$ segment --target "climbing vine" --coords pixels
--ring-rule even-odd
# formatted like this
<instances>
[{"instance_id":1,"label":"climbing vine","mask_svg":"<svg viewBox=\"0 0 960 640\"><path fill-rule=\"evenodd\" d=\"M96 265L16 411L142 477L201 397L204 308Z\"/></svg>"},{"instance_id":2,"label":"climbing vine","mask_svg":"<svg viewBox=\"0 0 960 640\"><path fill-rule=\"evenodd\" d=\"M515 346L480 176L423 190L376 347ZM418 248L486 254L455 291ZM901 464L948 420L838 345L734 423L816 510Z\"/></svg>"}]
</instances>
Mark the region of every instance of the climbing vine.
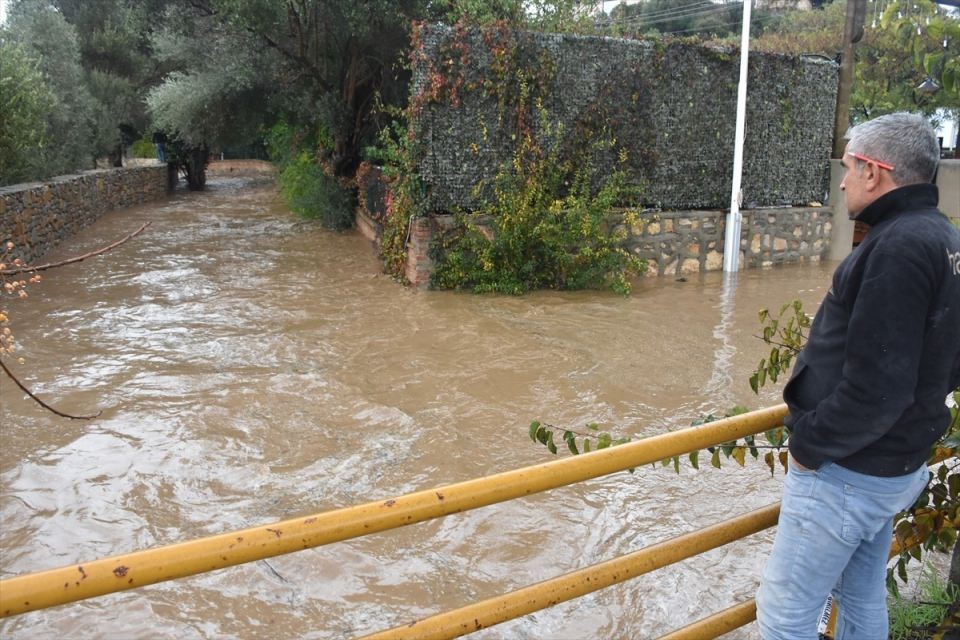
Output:
<instances>
[{"instance_id":1,"label":"climbing vine","mask_svg":"<svg viewBox=\"0 0 960 640\"><path fill-rule=\"evenodd\" d=\"M640 215L628 207L617 221L612 211L636 201L640 188L627 177L638 175L637 166L653 161L649 145L631 145L629 154L613 134L621 118L644 122L637 112L648 108L649 92L643 87L629 87L624 97L610 93L624 83L605 80L594 99L569 126L554 121L546 108L556 80L558 62L550 48L536 45L531 36L499 20L480 28L457 23L440 43L428 44L429 26L414 24L409 64L415 78L414 93L405 112L393 114L394 125L382 129L376 148L366 150L368 159L382 167L387 186L381 232L380 255L388 272L403 278L412 221L436 207L418 171L423 156L421 122L430 122L432 105L461 110L469 96L469 114L480 104L476 129L481 135L466 151L483 162L502 163L492 178L479 180L473 185L471 209L454 211L454 228L437 237L429 253L436 266L430 283L436 288L517 294L536 288L576 289L605 287L626 295L630 289L630 279L644 271L645 263L623 247L627 231ZM510 156L504 160L493 149L510 149ZM488 127L497 129L496 139L488 139ZM615 167L605 175L596 168Z\"/></svg>"},{"instance_id":2,"label":"climbing vine","mask_svg":"<svg viewBox=\"0 0 960 640\"><path fill-rule=\"evenodd\" d=\"M643 261L622 247L626 232L623 226L611 232L608 222L610 210L622 199L625 186L623 171L616 171L595 194L591 187L592 174L588 164L579 164L576 157L561 158L559 141L564 137L562 127L550 132L550 123L542 123L541 128L551 134L552 141L546 150L538 144L529 130L524 130L510 165L501 169L495 180L492 199L484 203L476 213L457 215L457 231L442 237L433 248L433 258L437 262L431 284L437 288L518 294L537 288L574 289L607 287L623 295L630 292L630 275L639 275L645 267ZM627 225L636 224L636 213L628 211L625 215ZM609 141L596 144L610 145Z\"/></svg>"},{"instance_id":3,"label":"climbing vine","mask_svg":"<svg viewBox=\"0 0 960 640\"><path fill-rule=\"evenodd\" d=\"M403 279L407 255L406 247L412 219L424 214L425 208L425 190L415 166L417 154L417 141L408 128L407 119L403 113L395 113L392 124L380 131L377 146L367 149L368 158L382 165L386 185L384 214L380 221L382 226L379 248L379 255L387 272L397 278Z\"/></svg>"},{"instance_id":4,"label":"climbing vine","mask_svg":"<svg viewBox=\"0 0 960 640\"><path fill-rule=\"evenodd\" d=\"M514 30L503 20L478 28L457 23L431 56L425 52L425 25L414 24L410 64L417 82L408 109L381 133L378 146L368 151L368 157L382 166L389 186L379 251L388 272L401 277L405 266L407 244L412 219L425 214L432 204L417 170L423 151L418 145L417 125L430 117L429 108L437 103L458 110L467 96L493 106L493 115L478 116L477 128L486 147L511 149L511 155L492 178L476 182L470 211L454 211L455 228L439 237L430 249L436 265L431 284L437 288L518 294L536 288L578 289L607 287L624 294L630 291L630 277L643 271L645 263L622 247L627 227L636 222L637 213L627 210L622 225L613 224L610 213L636 195L637 187L628 185L627 176L638 158L646 160L645 150L628 153L614 139L611 109L625 110L603 92L569 128L552 121L546 108L558 64L550 50L531 46L528 35ZM489 140L486 116L496 119L497 140ZM478 140L467 149L476 157L485 157ZM616 167L610 175L601 175L595 167L612 165ZM642 104L641 93L635 90L630 105Z\"/></svg>"}]
</instances>

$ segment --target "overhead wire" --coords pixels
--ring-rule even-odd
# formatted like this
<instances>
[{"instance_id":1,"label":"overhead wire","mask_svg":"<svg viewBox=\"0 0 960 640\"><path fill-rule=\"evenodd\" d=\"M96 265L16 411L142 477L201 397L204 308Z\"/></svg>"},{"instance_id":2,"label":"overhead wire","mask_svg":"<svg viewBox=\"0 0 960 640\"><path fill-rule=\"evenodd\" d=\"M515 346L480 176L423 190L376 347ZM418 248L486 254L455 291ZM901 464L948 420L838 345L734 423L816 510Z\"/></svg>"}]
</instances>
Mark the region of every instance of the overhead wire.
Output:
<instances>
[{"instance_id":1,"label":"overhead wire","mask_svg":"<svg viewBox=\"0 0 960 640\"><path fill-rule=\"evenodd\" d=\"M609 27L622 26L629 26L634 27L639 26L648 27L669 22L678 19L693 19L718 13L737 6L742 6L742 2L735 2L719 4L711 2L701 2L680 7L652 12L648 14L629 16L625 18L610 18ZM671 32L676 33L704 30L706 29L690 29ZM708 28L715 28L716 24Z\"/></svg>"},{"instance_id":2,"label":"overhead wire","mask_svg":"<svg viewBox=\"0 0 960 640\"><path fill-rule=\"evenodd\" d=\"M691 3L680 6L661 9L642 14L636 14L628 17L625 19L635 19L641 17L658 17L664 14L670 14L689 9L699 7L711 7L715 4L709 0L702 0L704 1Z\"/></svg>"},{"instance_id":3,"label":"overhead wire","mask_svg":"<svg viewBox=\"0 0 960 640\"><path fill-rule=\"evenodd\" d=\"M719 24L709 25L702 27L674 31L664 32L660 35L678 35L686 33L692 33L700 31L709 31L715 29L719 26L732 27L742 24L742 21L738 20ZM771 21L778 16L760 16L754 17L750 20L751 25L756 24L762 24Z\"/></svg>"},{"instance_id":4,"label":"overhead wire","mask_svg":"<svg viewBox=\"0 0 960 640\"><path fill-rule=\"evenodd\" d=\"M676 9L663 11L657 15L647 14L631 16L621 19L612 19L610 24L652 24L664 22L680 17L691 17L713 13L728 8L734 3L728 4L719 4L707 3L706 7L693 6L681 7ZM742 3L735 3L738 5Z\"/></svg>"},{"instance_id":5,"label":"overhead wire","mask_svg":"<svg viewBox=\"0 0 960 640\"><path fill-rule=\"evenodd\" d=\"M642 21L638 22L646 26L660 24L667 22L670 22L679 18L696 18L718 13L724 10L726 7L717 5L719 6L705 10L679 14L674 16L666 17L656 20Z\"/></svg>"},{"instance_id":6,"label":"overhead wire","mask_svg":"<svg viewBox=\"0 0 960 640\"><path fill-rule=\"evenodd\" d=\"M710 2L702 2L671 9L663 10L643 15L628 16L627 18L619 19L614 18L610 20L610 26L639 26L648 27L669 22L675 19L682 18L692 19L713 14L737 5L742 6L742 2L736 2L717 4ZM738 20L686 29L661 32L664 35L677 35L714 30L718 27L732 27L742 23ZM773 20L776 16L754 15L750 24L762 24ZM659 14L653 20L648 17L655 14ZM705 8L699 8L704 4L709 6Z\"/></svg>"}]
</instances>

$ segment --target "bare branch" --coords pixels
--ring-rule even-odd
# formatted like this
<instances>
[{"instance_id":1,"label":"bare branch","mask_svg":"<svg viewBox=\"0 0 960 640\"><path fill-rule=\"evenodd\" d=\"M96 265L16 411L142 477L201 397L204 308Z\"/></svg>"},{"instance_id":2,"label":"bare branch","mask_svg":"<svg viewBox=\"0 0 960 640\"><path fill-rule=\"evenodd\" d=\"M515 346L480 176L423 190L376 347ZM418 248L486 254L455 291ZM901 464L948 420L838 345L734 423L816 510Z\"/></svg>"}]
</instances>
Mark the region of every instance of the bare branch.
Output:
<instances>
[{"instance_id":1,"label":"bare branch","mask_svg":"<svg viewBox=\"0 0 960 640\"><path fill-rule=\"evenodd\" d=\"M7 376L25 393L42 407L47 410L61 417L76 420L91 420L100 416L103 411L98 411L95 415L83 416L73 415L62 412L47 404L40 399L23 384L18 379L9 369L0 357L0 367Z\"/></svg>"},{"instance_id":2,"label":"bare branch","mask_svg":"<svg viewBox=\"0 0 960 640\"><path fill-rule=\"evenodd\" d=\"M50 263L36 266L26 266L0 270L0 276L9 276L46 270L82 261L86 259L100 255L118 247L144 231L152 223L148 221L135 231L107 246L89 253L54 263Z\"/></svg>"}]
</instances>

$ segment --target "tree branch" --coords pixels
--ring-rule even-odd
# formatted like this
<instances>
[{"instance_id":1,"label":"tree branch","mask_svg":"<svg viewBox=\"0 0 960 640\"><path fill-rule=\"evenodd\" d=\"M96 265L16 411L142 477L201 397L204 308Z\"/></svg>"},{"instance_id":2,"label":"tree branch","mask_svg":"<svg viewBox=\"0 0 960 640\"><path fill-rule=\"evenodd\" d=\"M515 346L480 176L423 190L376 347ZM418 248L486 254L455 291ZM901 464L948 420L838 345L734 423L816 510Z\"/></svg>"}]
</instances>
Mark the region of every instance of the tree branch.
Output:
<instances>
[{"instance_id":1,"label":"tree branch","mask_svg":"<svg viewBox=\"0 0 960 640\"><path fill-rule=\"evenodd\" d=\"M152 223L148 221L135 231L107 246L92 252L58 262L35 266L26 266L0 270L0 276L9 276L46 270L82 261L86 259L100 255L118 247L144 231Z\"/></svg>"},{"instance_id":2,"label":"tree branch","mask_svg":"<svg viewBox=\"0 0 960 640\"><path fill-rule=\"evenodd\" d=\"M248 33L263 40L267 45L292 62L305 66L311 70L320 87L324 91L329 91L333 89L324 77L320 68L306 56L300 56L291 51L277 40L265 33L244 22L236 25ZM203 12L206 16L216 18L222 22L226 22L215 9L197 0L189 0L190 5ZM293 26L288 23L288 28Z\"/></svg>"},{"instance_id":3,"label":"tree branch","mask_svg":"<svg viewBox=\"0 0 960 640\"><path fill-rule=\"evenodd\" d=\"M2 358L0 358L0 367L7 376L25 393L42 407L47 410L61 417L76 420L91 420L100 416L103 411L98 411L95 415L83 416L73 415L62 412L49 405L44 402L33 393L22 383L16 377L3 362Z\"/></svg>"},{"instance_id":4,"label":"tree branch","mask_svg":"<svg viewBox=\"0 0 960 640\"><path fill-rule=\"evenodd\" d=\"M754 335L754 338L761 340L770 345L784 349L789 349L794 356L800 353L801 349L792 345L777 341L773 339L767 339L762 336ZM801 344L806 342L806 336L803 335L802 332L798 332L801 339Z\"/></svg>"}]
</instances>

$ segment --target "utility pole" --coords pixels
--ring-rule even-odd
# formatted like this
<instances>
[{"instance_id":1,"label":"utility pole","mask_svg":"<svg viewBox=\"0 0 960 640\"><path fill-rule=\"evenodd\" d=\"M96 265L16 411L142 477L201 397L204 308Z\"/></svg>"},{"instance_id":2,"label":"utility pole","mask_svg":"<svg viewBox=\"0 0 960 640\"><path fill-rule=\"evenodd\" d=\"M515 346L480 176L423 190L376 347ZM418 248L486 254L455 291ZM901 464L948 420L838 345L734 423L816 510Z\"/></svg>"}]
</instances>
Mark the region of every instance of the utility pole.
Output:
<instances>
[{"instance_id":1,"label":"utility pole","mask_svg":"<svg viewBox=\"0 0 960 640\"><path fill-rule=\"evenodd\" d=\"M836 106L832 158L841 158L845 148L844 136L849 124L850 101L855 62L853 46L862 39L864 32L864 21L866 10L866 0L847 0L846 14L841 53Z\"/></svg>"},{"instance_id":2,"label":"utility pole","mask_svg":"<svg viewBox=\"0 0 960 640\"><path fill-rule=\"evenodd\" d=\"M742 198L741 188L745 123L750 25L752 0L744 0L743 5L739 79L737 99L734 150L734 160L731 193L730 211L726 219L723 264L723 272L736 273L739 268L740 241L742 217L740 210Z\"/></svg>"}]
</instances>

